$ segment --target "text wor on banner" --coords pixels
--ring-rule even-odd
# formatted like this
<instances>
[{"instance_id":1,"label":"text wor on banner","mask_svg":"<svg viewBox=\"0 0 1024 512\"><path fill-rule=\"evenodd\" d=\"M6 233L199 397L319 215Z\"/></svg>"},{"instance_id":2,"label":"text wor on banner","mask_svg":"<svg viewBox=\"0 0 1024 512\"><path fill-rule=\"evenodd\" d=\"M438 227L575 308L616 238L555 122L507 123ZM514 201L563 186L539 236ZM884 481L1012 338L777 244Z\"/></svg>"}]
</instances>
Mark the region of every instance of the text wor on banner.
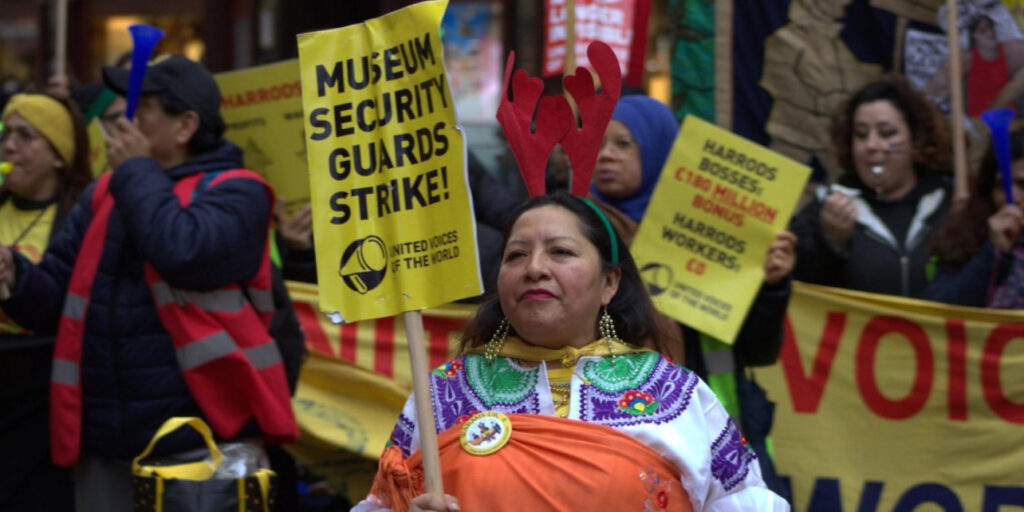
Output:
<instances>
[{"instance_id":1,"label":"text wor on banner","mask_svg":"<svg viewBox=\"0 0 1024 512\"><path fill-rule=\"evenodd\" d=\"M757 370L756 378L776 404L772 434L779 473L790 478L795 510L894 511L932 510L963 511L1019 510L1024 504L1024 362L1024 313L952 307L915 300L834 289L797 283L789 306L785 342L778 365Z\"/></svg>"}]
</instances>

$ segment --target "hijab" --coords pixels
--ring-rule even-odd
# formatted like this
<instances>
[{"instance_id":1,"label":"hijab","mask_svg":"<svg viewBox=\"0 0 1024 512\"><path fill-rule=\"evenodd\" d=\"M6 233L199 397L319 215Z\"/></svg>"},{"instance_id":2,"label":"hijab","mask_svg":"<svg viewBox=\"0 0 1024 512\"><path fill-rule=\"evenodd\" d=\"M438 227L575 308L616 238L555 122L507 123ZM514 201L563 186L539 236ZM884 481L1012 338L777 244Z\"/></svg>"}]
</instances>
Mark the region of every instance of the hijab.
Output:
<instances>
[{"instance_id":1,"label":"hijab","mask_svg":"<svg viewBox=\"0 0 1024 512\"><path fill-rule=\"evenodd\" d=\"M671 110L663 104L649 97L640 95L620 97L611 118L621 122L628 128L638 146L641 163L641 184L632 195L622 198L612 198L602 195L593 184L590 193L601 201L618 209L635 222L639 223L645 212L651 196L678 132L678 124Z\"/></svg>"}]
</instances>

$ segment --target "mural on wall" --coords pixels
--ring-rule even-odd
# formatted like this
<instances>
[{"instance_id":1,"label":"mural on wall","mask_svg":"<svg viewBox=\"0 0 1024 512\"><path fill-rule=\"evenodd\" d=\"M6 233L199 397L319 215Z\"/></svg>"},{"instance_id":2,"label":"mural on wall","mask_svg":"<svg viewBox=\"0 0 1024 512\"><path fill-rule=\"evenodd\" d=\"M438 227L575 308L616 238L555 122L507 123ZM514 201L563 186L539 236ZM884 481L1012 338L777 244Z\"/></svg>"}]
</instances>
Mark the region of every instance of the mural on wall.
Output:
<instances>
[{"instance_id":1,"label":"mural on wall","mask_svg":"<svg viewBox=\"0 0 1024 512\"><path fill-rule=\"evenodd\" d=\"M814 156L833 179L840 172L833 154L830 133L831 118L850 94L880 74L881 66L861 62L852 52L840 36L846 7L851 0L792 0L788 11L789 23L773 33L765 42L764 67L760 85L772 95L773 106L765 128L771 139L770 148L801 162L810 162Z\"/></svg>"}]
</instances>

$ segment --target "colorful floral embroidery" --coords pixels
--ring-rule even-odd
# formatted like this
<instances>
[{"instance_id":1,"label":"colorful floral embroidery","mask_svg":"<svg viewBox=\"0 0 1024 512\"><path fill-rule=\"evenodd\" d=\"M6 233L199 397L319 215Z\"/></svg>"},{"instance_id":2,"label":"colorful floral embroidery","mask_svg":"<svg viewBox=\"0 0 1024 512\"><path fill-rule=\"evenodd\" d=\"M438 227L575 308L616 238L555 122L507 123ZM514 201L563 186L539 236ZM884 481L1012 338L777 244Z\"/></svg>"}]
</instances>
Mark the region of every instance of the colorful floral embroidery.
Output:
<instances>
[{"instance_id":1,"label":"colorful floral embroidery","mask_svg":"<svg viewBox=\"0 0 1024 512\"><path fill-rule=\"evenodd\" d=\"M634 416L648 416L654 413L658 407L658 403L651 394L636 390L631 390L626 392L618 402L618 407L622 410Z\"/></svg>"},{"instance_id":2,"label":"colorful floral embroidery","mask_svg":"<svg viewBox=\"0 0 1024 512\"><path fill-rule=\"evenodd\" d=\"M607 393L620 393L627 390L637 388L649 379L660 359L659 354L652 352L643 352L617 357L614 364L610 358L605 358L595 361L590 361L583 367L583 375L594 386Z\"/></svg>"},{"instance_id":3,"label":"colorful floral embroidery","mask_svg":"<svg viewBox=\"0 0 1024 512\"><path fill-rule=\"evenodd\" d=\"M654 353L619 355L615 367L633 370L634 376L616 369L616 383L603 378L610 361L588 360L584 362L584 373L593 385L583 386L580 391L580 420L618 428L644 424L662 424L672 421L686 410L699 380L693 373L674 365ZM636 396L622 403L629 392L635 392ZM621 388L623 383L636 383L633 387ZM649 403L644 395L651 398Z\"/></svg>"},{"instance_id":4,"label":"colorful floral embroidery","mask_svg":"<svg viewBox=\"0 0 1024 512\"><path fill-rule=\"evenodd\" d=\"M711 470L714 477L721 482L725 490L729 491L745 479L752 461L756 460L756 455L748 448L746 441L730 418L723 430L713 443L711 448L712 454Z\"/></svg>"},{"instance_id":5,"label":"colorful floral embroidery","mask_svg":"<svg viewBox=\"0 0 1024 512\"><path fill-rule=\"evenodd\" d=\"M652 467L648 466L645 471L639 472L639 477L642 483L644 489L648 494L644 501L643 508L643 512L655 512L659 510L667 509L670 499L670 495L672 491L671 482L667 479L663 479L656 473Z\"/></svg>"},{"instance_id":6,"label":"colorful floral embroidery","mask_svg":"<svg viewBox=\"0 0 1024 512\"><path fill-rule=\"evenodd\" d=\"M463 367L462 361L458 360L451 360L439 367L434 369L432 373L438 377L449 378L454 378Z\"/></svg>"},{"instance_id":7,"label":"colorful floral embroidery","mask_svg":"<svg viewBox=\"0 0 1024 512\"><path fill-rule=\"evenodd\" d=\"M388 442L388 445L397 445L402 451L404 456L408 457L412 450L413 434L415 427L414 422L403 413L399 417Z\"/></svg>"},{"instance_id":8,"label":"colorful floral embroidery","mask_svg":"<svg viewBox=\"0 0 1024 512\"><path fill-rule=\"evenodd\" d=\"M487 363L482 355L471 354L453 360L462 367L451 376L435 373L431 375L432 399L435 416L435 428L437 432L442 432L477 412L492 410L508 414L513 413L540 414L540 399L536 389L539 378L539 367L524 369L514 365L505 358L499 357L491 364Z\"/></svg>"},{"instance_id":9,"label":"colorful floral embroidery","mask_svg":"<svg viewBox=\"0 0 1024 512\"><path fill-rule=\"evenodd\" d=\"M539 366L529 369L522 369L511 364L507 358L501 357L495 359L493 363L486 363L484 356L474 355L465 356L467 382L488 408L495 404L514 404L520 402L535 391L539 377Z\"/></svg>"}]
</instances>

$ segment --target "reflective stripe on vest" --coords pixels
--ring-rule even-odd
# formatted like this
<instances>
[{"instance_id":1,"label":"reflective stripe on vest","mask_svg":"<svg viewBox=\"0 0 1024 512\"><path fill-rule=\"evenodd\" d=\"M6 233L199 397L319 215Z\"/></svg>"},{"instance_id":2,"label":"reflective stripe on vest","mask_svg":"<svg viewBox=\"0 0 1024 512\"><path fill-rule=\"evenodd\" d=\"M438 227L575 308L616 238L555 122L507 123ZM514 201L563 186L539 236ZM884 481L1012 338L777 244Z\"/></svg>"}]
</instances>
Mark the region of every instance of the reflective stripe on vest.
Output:
<instances>
[{"instance_id":1,"label":"reflective stripe on vest","mask_svg":"<svg viewBox=\"0 0 1024 512\"><path fill-rule=\"evenodd\" d=\"M151 285L151 289L156 305L161 307L172 302L182 305L188 303L195 304L205 311L214 311L227 313L239 311L249 303L257 312L273 314L274 307L272 290L263 290L246 286L245 293L238 287L230 285L224 288L207 292L202 292L174 289L164 281L159 281Z\"/></svg>"},{"instance_id":2,"label":"reflective stripe on vest","mask_svg":"<svg viewBox=\"0 0 1024 512\"><path fill-rule=\"evenodd\" d=\"M52 382L78 387L79 379L79 367L78 362L55 358L53 362L51 378Z\"/></svg>"},{"instance_id":3,"label":"reflective stripe on vest","mask_svg":"<svg viewBox=\"0 0 1024 512\"><path fill-rule=\"evenodd\" d=\"M241 349L226 331L220 331L213 334L187 344L176 349L176 354L180 367L184 370L193 369L240 350L253 367L260 370L281 362L281 357L276 345L273 340L254 346Z\"/></svg>"},{"instance_id":4,"label":"reflective stripe on vest","mask_svg":"<svg viewBox=\"0 0 1024 512\"><path fill-rule=\"evenodd\" d=\"M701 347L707 373L707 383L730 416L735 422L740 423L740 411L735 372L736 366L732 346L700 332Z\"/></svg>"},{"instance_id":5,"label":"reflective stripe on vest","mask_svg":"<svg viewBox=\"0 0 1024 512\"><path fill-rule=\"evenodd\" d=\"M63 316L76 320L83 320L88 298L69 292L66 297L62 313Z\"/></svg>"}]
</instances>

